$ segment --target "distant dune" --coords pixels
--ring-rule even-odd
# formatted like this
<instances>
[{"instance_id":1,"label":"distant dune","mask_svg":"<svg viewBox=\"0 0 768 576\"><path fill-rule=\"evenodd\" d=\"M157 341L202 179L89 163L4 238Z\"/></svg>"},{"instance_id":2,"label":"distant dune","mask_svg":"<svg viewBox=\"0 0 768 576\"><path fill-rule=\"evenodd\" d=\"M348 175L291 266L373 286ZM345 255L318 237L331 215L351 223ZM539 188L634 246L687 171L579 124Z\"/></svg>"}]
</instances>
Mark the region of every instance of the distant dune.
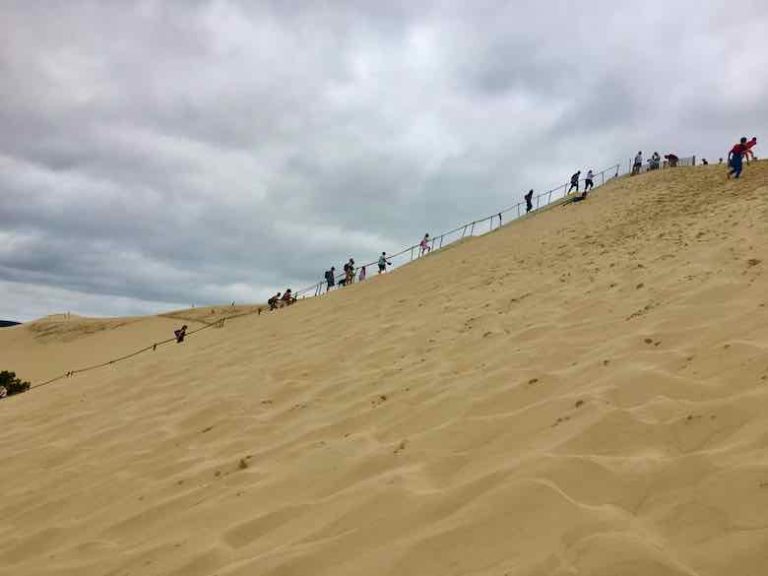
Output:
<instances>
[{"instance_id":1,"label":"distant dune","mask_svg":"<svg viewBox=\"0 0 768 576\"><path fill-rule=\"evenodd\" d=\"M429 256L390 274L273 313L244 316L167 346L0 402L0 576L168 576L755 576L767 573L768 550L768 162L747 165L742 181L726 181L724 167L679 168L614 181L581 203L557 207ZM99 320L49 318L0 333L0 366L35 384L82 365L104 362L167 337L183 322L193 328L215 323L228 309L179 311L171 316Z\"/></svg>"}]
</instances>

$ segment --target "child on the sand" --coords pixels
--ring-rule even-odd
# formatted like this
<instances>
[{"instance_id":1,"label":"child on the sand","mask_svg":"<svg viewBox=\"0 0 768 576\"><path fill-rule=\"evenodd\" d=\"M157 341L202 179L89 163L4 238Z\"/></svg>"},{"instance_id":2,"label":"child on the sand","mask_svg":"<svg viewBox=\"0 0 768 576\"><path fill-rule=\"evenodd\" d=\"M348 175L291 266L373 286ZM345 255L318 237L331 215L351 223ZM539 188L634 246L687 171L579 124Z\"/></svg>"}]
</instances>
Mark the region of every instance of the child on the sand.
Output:
<instances>
[{"instance_id":1,"label":"child on the sand","mask_svg":"<svg viewBox=\"0 0 768 576\"><path fill-rule=\"evenodd\" d=\"M366 279L366 268L365 266L361 266L358 279L360 283Z\"/></svg>"}]
</instances>

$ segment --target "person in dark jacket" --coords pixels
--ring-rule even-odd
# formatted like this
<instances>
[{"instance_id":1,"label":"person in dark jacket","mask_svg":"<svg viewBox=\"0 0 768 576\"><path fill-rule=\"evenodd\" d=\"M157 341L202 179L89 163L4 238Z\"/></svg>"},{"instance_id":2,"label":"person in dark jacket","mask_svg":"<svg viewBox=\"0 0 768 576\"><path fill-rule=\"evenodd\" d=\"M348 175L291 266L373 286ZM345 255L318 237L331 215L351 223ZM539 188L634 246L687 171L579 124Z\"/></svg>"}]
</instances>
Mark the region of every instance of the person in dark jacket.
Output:
<instances>
[{"instance_id":1,"label":"person in dark jacket","mask_svg":"<svg viewBox=\"0 0 768 576\"><path fill-rule=\"evenodd\" d=\"M567 193L569 194L575 189L576 193L577 192L579 191L579 187L580 171L578 171L572 175L570 181L570 186Z\"/></svg>"},{"instance_id":2,"label":"person in dark jacket","mask_svg":"<svg viewBox=\"0 0 768 576\"><path fill-rule=\"evenodd\" d=\"M327 289L326 292L330 291L335 285L335 267L332 266L330 270L327 270L324 274L327 285Z\"/></svg>"},{"instance_id":3,"label":"person in dark jacket","mask_svg":"<svg viewBox=\"0 0 768 576\"><path fill-rule=\"evenodd\" d=\"M528 193L524 195L524 198L526 202L526 213L530 212L533 208L532 197L533 199L533 197L534 192L532 188Z\"/></svg>"},{"instance_id":4,"label":"person in dark jacket","mask_svg":"<svg viewBox=\"0 0 768 576\"><path fill-rule=\"evenodd\" d=\"M180 329L175 330L174 333L176 340L177 343L181 343L184 341L186 334L187 329L187 325L183 325Z\"/></svg>"}]
</instances>

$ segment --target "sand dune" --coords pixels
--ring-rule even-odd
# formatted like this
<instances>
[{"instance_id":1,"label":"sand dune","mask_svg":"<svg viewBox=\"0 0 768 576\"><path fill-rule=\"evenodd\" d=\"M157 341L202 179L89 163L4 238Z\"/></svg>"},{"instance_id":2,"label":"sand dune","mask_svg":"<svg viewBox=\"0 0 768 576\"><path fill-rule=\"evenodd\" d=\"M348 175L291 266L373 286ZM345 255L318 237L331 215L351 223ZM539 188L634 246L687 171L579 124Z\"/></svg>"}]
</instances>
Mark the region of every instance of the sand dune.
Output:
<instances>
[{"instance_id":1,"label":"sand dune","mask_svg":"<svg viewBox=\"0 0 768 576\"><path fill-rule=\"evenodd\" d=\"M556 208L429 256L391 274L268 315L244 317L195 335L185 342L0 402L0 575L104 576L485 575L707 576L764 574L768 566L768 300L765 289L768 241L768 162L748 165L744 180L726 182L721 166L683 168L619 180L599 190L588 202ZM207 312L191 311L168 318L47 320L0 331L0 367L37 382L82 364L101 362L166 337L182 317L211 322Z\"/></svg>"}]
</instances>

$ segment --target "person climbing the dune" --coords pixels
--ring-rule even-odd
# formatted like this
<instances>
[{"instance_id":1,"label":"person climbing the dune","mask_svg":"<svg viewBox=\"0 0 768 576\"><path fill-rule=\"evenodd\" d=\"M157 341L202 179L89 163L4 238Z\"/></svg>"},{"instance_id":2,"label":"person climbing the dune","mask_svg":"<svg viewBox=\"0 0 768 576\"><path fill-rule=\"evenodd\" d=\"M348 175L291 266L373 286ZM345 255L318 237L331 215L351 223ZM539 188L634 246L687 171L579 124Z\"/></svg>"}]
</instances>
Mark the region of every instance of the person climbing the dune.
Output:
<instances>
[{"instance_id":1,"label":"person climbing the dune","mask_svg":"<svg viewBox=\"0 0 768 576\"><path fill-rule=\"evenodd\" d=\"M175 330L174 333L176 340L177 343L182 343L186 337L187 325L183 325L180 329Z\"/></svg>"},{"instance_id":2,"label":"person climbing the dune","mask_svg":"<svg viewBox=\"0 0 768 576\"><path fill-rule=\"evenodd\" d=\"M386 273L386 267L393 264L387 259L386 252L382 252L382 253L378 260L378 274Z\"/></svg>"},{"instance_id":3,"label":"person climbing the dune","mask_svg":"<svg viewBox=\"0 0 768 576\"><path fill-rule=\"evenodd\" d=\"M279 300L280 300L281 296L281 292L278 292L277 294L268 299L267 303L269 307L269 310L273 310L277 309Z\"/></svg>"},{"instance_id":4,"label":"person climbing the dune","mask_svg":"<svg viewBox=\"0 0 768 576\"><path fill-rule=\"evenodd\" d=\"M429 234L427 232L420 243L420 256L430 252L431 248L429 244L430 240Z\"/></svg>"},{"instance_id":5,"label":"person climbing the dune","mask_svg":"<svg viewBox=\"0 0 768 576\"><path fill-rule=\"evenodd\" d=\"M347 286L354 282L355 270L355 263L353 258L350 258L348 262L344 266L344 270L345 276L344 281L344 285Z\"/></svg>"},{"instance_id":6,"label":"person climbing the dune","mask_svg":"<svg viewBox=\"0 0 768 576\"><path fill-rule=\"evenodd\" d=\"M326 292L328 292L334 287L335 283L335 267L333 266L324 273L325 280L327 285Z\"/></svg>"},{"instance_id":7,"label":"person climbing the dune","mask_svg":"<svg viewBox=\"0 0 768 576\"><path fill-rule=\"evenodd\" d=\"M532 200L534 192L533 188L528 193L524 195L525 203L526 201L526 213L530 212L533 208L533 204Z\"/></svg>"},{"instance_id":8,"label":"person climbing the dune","mask_svg":"<svg viewBox=\"0 0 768 576\"><path fill-rule=\"evenodd\" d=\"M649 169L652 170L658 170L660 167L660 161L661 157L657 151L654 151L649 161Z\"/></svg>"},{"instance_id":9,"label":"person climbing the dune","mask_svg":"<svg viewBox=\"0 0 768 576\"><path fill-rule=\"evenodd\" d=\"M638 151L637 155L635 156L633 165L631 175L635 175L639 174L642 168L643 158L642 151Z\"/></svg>"},{"instance_id":10,"label":"person climbing the dune","mask_svg":"<svg viewBox=\"0 0 768 576\"><path fill-rule=\"evenodd\" d=\"M753 161L755 158L754 154L751 149L757 145L757 137L752 137L746 144L746 150L744 156L748 164L750 161L750 156Z\"/></svg>"},{"instance_id":11,"label":"person climbing the dune","mask_svg":"<svg viewBox=\"0 0 768 576\"><path fill-rule=\"evenodd\" d=\"M284 306L289 306L296 302L296 298L292 295L292 291L290 288L285 291L283 295L280 299L280 303Z\"/></svg>"},{"instance_id":12,"label":"person climbing the dune","mask_svg":"<svg viewBox=\"0 0 768 576\"><path fill-rule=\"evenodd\" d=\"M362 266L359 271L358 280L359 282L363 282L366 278L366 266Z\"/></svg>"},{"instance_id":13,"label":"person climbing the dune","mask_svg":"<svg viewBox=\"0 0 768 576\"><path fill-rule=\"evenodd\" d=\"M667 153L664 157L667 163L668 167L672 168L677 167L679 161L679 157L676 155L672 153L668 154Z\"/></svg>"},{"instance_id":14,"label":"person climbing the dune","mask_svg":"<svg viewBox=\"0 0 768 576\"><path fill-rule=\"evenodd\" d=\"M729 171L727 175L728 180L732 176L737 179L740 178L743 167L742 161L747 149L747 137L742 137L739 142L729 151L728 160Z\"/></svg>"},{"instance_id":15,"label":"person climbing the dune","mask_svg":"<svg viewBox=\"0 0 768 576\"><path fill-rule=\"evenodd\" d=\"M572 175L570 179L570 186L568 190L567 194L569 194L575 189L576 193L579 191L579 187L580 171L578 171Z\"/></svg>"},{"instance_id":16,"label":"person climbing the dune","mask_svg":"<svg viewBox=\"0 0 768 576\"><path fill-rule=\"evenodd\" d=\"M593 170L589 169L586 176L585 181L585 186L583 195L586 197L586 195L594 186L594 177Z\"/></svg>"}]
</instances>

